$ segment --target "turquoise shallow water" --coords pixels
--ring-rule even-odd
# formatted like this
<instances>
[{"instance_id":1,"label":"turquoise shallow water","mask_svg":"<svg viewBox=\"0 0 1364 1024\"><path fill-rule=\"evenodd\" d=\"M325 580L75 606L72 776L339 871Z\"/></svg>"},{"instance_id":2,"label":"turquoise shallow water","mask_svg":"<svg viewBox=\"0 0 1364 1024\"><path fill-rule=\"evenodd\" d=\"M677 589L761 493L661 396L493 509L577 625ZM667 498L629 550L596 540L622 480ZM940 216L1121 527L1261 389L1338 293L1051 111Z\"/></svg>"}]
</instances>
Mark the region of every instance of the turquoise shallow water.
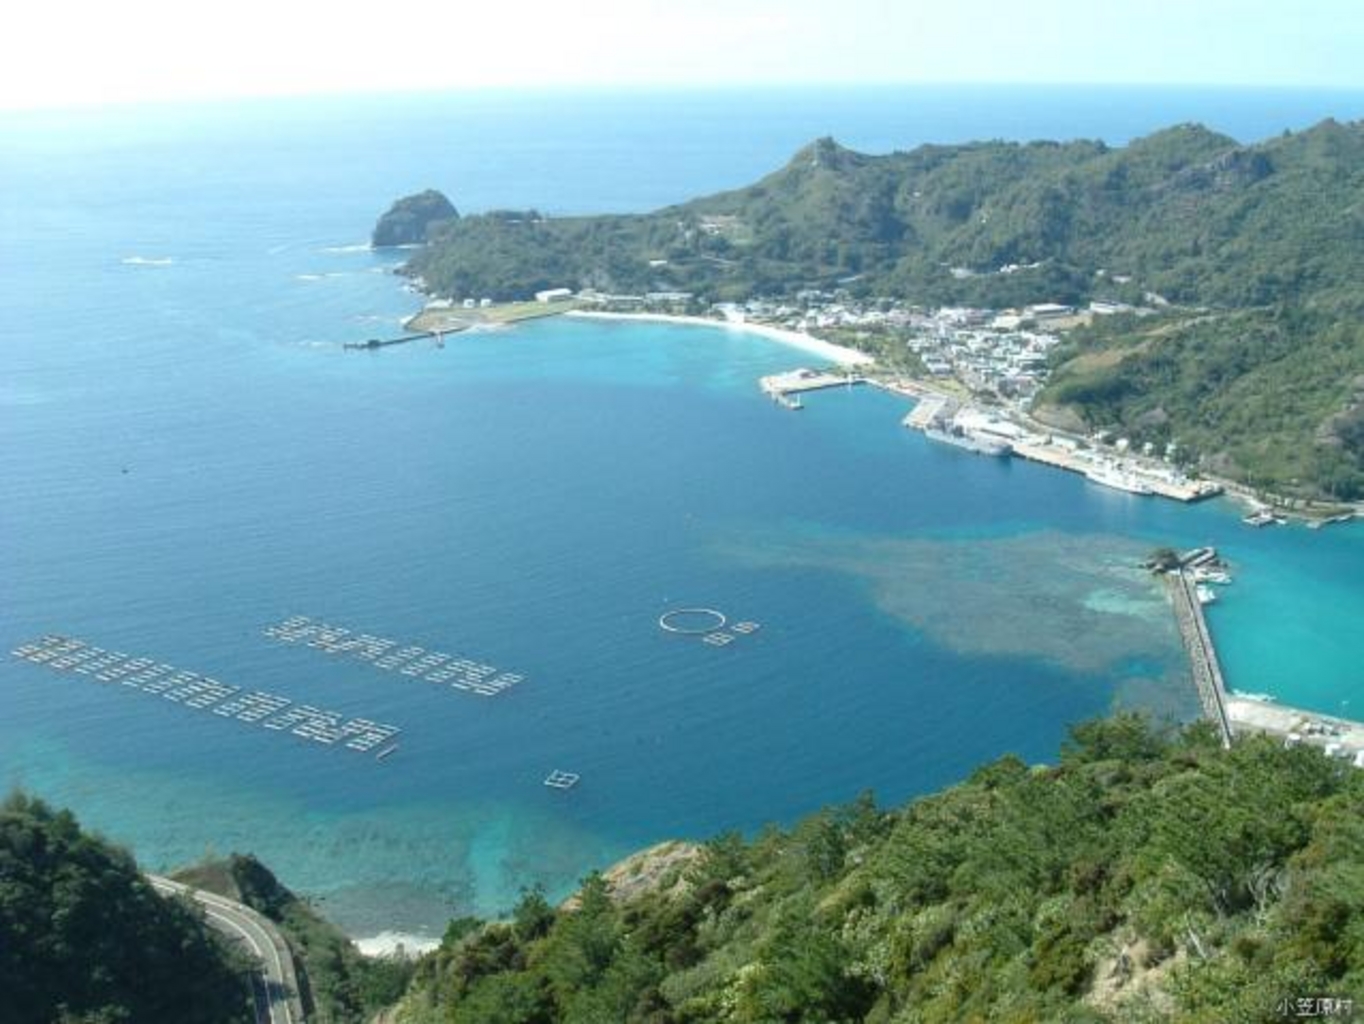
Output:
<instances>
[{"instance_id":1,"label":"turquoise shallow water","mask_svg":"<svg viewBox=\"0 0 1364 1024\"><path fill-rule=\"evenodd\" d=\"M907 145L966 106L969 134L1032 133L1055 104L982 105L963 93L912 120L893 95L773 116L746 150L725 149L734 113L712 99L694 100L686 129L658 141L690 154L662 180L621 162L618 134L565 133L563 166L549 167L532 144L539 107L442 108L453 142L403 132L402 111L287 108L274 123L231 110L169 111L75 136L27 121L0 137L5 309L16 324L0 355L0 467L8 486L0 514L1 644L55 631L405 728L400 753L380 764L8 659L0 663L0 777L68 805L159 867L233 849L253 849L358 935L391 928L437 934L449 913L502 911L533 881L561 894L586 870L652 840L786 820L869 787L889 802L950 782L1005 751L1051 759L1068 723L1124 702L1186 716L1194 705L1164 599L1131 565L1155 544L1218 543L1233 561L1238 581L1210 613L1232 684L1326 710L1348 710L1357 684L1364 536L1357 528L1249 530L1221 503L1186 509L1111 492L1043 468L974 458L900 429L903 402L868 389L819 393L795 416L760 398L756 377L806 360L763 339L723 330L555 321L371 354L342 352L338 344L392 327L417 304L388 272L396 258L352 246L392 194L455 171L476 204L593 208L615 193L640 206L748 175L747 163L780 163L788 142L829 131L870 146ZM513 693L487 701L266 640L262 627L300 613L489 662L528 677ZM710 604L764 627L723 650L661 633L656 616L678 604ZM1131 128L1181 108L1177 95L1114 107ZM583 773L571 793L550 792L539 781L556 766ZM1249 124L1266 106L1198 96ZM484 167L469 145L493 124Z\"/></svg>"}]
</instances>

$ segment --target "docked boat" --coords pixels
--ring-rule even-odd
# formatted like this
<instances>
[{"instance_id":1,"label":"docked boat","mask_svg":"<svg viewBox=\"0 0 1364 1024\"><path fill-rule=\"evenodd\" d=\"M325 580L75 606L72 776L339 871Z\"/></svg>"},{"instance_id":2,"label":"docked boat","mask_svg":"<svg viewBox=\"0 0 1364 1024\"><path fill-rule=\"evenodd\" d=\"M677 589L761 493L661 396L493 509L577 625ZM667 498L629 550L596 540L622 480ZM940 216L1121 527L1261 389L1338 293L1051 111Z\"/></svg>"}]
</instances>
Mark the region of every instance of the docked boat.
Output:
<instances>
[{"instance_id":1,"label":"docked boat","mask_svg":"<svg viewBox=\"0 0 1364 1024\"><path fill-rule=\"evenodd\" d=\"M1258 528L1269 525L1282 525L1287 521L1282 517L1277 516L1267 509L1260 509L1242 518L1244 524Z\"/></svg>"},{"instance_id":2,"label":"docked boat","mask_svg":"<svg viewBox=\"0 0 1364 1024\"><path fill-rule=\"evenodd\" d=\"M1086 478L1101 485L1139 495L1149 495L1153 493L1151 486L1134 473L1115 465L1104 463L1084 470Z\"/></svg>"},{"instance_id":3,"label":"docked boat","mask_svg":"<svg viewBox=\"0 0 1364 1024\"><path fill-rule=\"evenodd\" d=\"M1217 594L1212 588L1204 584L1197 584L1195 587L1195 594L1200 604L1205 605L1214 603L1217 599Z\"/></svg>"},{"instance_id":4,"label":"docked boat","mask_svg":"<svg viewBox=\"0 0 1364 1024\"><path fill-rule=\"evenodd\" d=\"M924 429L925 435L934 440L946 443L975 453L993 457L1002 457L1011 454L1012 446L1007 442L967 431L956 425L949 426L931 425Z\"/></svg>"}]
</instances>

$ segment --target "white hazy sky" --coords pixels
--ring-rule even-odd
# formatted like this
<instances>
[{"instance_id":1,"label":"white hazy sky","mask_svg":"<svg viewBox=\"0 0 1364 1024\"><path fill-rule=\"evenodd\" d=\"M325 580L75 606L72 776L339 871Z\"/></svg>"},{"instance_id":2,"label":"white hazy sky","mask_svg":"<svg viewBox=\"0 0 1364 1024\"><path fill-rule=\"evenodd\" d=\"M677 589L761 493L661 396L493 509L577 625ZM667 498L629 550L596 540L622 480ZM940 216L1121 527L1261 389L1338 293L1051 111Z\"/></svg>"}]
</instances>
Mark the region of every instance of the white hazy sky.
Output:
<instances>
[{"instance_id":1,"label":"white hazy sky","mask_svg":"<svg viewBox=\"0 0 1364 1024\"><path fill-rule=\"evenodd\" d=\"M1364 87L1364 16L1358 0L674 0L498 0L472 5L444 0L15 0L0 18L0 109L246 96L549 85L659 85L896 82L1141 83Z\"/></svg>"}]
</instances>

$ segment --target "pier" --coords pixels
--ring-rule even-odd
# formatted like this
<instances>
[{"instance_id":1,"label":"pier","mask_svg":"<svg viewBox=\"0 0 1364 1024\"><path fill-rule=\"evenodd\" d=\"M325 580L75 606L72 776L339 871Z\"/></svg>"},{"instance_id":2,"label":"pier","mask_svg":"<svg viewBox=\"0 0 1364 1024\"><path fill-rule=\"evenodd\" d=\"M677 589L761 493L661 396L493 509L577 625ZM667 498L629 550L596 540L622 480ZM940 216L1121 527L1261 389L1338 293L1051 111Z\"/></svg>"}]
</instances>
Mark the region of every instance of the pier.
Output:
<instances>
[{"instance_id":1,"label":"pier","mask_svg":"<svg viewBox=\"0 0 1364 1024\"><path fill-rule=\"evenodd\" d=\"M1192 673L1205 717L1217 728L1222 745L1229 748L1233 736L1232 725L1227 708L1227 695L1224 680L1202 608L1194 589L1195 585L1188 573L1182 568L1164 575L1173 600L1179 631L1190 660Z\"/></svg>"},{"instance_id":2,"label":"pier","mask_svg":"<svg viewBox=\"0 0 1364 1024\"><path fill-rule=\"evenodd\" d=\"M398 727L364 718L343 719L340 713L293 702L290 698L258 690L251 691L152 659L107 650L72 637L50 634L13 649L12 655L56 672L86 675L104 684L116 683L197 711L211 711L214 715L277 732L284 732L323 745L343 744L349 750L365 754L391 741L401 732Z\"/></svg>"},{"instance_id":3,"label":"pier","mask_svg":"<svg viewBox=\"0 0 1364 1024\"><path fill-rule=\"evenodd\" d=\"M821 372L803 368L760 378L759 384L763 392L787 409L797 410L802 408L799 397L791 398L806 392L837 387L849 387L866 383L865 378L848 373Z\"/></svg>"},{"instance_id":4,"label":"pier","mask_svg":"<svg viewBox=\"0 0 1364 1024\"><path fill-rule=\"evenodd\" d=\"M439 652L368 633L355 633L349 629L314 620L297 614L265 628L264 635L284 643L305 645L329 655L352 657L370 664L375 668L486 697L498 696L524 680L524 675L500 670L493 666L451 654Z\"/></svg>"},{"instance_id":5,"label":"pier","mask_svg":"<svg viewBox=\"0 0 1364 1024\"><path fill-rule=\"evenodd\" d=\"M429 331L431 332L414 333L390 339L381 339L373 338L363 342L345 342L342 347L347 350L376 350L386 347L401 345L425 339L435 339L439 344L442 340L442 334L447 332Z\"/></svg>"}]
</instances>

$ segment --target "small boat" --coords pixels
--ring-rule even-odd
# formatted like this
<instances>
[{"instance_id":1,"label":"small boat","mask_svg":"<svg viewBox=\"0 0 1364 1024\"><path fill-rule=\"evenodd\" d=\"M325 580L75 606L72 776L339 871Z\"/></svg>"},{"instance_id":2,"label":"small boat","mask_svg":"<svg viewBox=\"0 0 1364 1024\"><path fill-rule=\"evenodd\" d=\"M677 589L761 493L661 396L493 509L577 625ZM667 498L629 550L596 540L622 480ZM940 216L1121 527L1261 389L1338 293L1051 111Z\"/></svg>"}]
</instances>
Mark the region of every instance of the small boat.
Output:
<instances>
[{"instance_id":1,"label":"small boat","mask_svg":"<svg viewBox=\"0 0 1364 1024\"><path fill-rule=\"evenodd\" d=\"M1287 521L1282 517L1277 516L1268 509L1260 509L1242 518L1242 522L1247 525L1259 528L1269 525L1282 525Z\"/></svg>"},{"instance_id":2,"label":"small boat","mask_svg":"<svg viewBox=\"0 0 1364 1024\"><path fill-rule=\"evenodd\" d=\"M1217 599L1216 592L1209 587L1203 584L1197 584L1195 588L1196 597L1200 604L1205 605L1214 603Z\"/></svg>"}]
</instances>

